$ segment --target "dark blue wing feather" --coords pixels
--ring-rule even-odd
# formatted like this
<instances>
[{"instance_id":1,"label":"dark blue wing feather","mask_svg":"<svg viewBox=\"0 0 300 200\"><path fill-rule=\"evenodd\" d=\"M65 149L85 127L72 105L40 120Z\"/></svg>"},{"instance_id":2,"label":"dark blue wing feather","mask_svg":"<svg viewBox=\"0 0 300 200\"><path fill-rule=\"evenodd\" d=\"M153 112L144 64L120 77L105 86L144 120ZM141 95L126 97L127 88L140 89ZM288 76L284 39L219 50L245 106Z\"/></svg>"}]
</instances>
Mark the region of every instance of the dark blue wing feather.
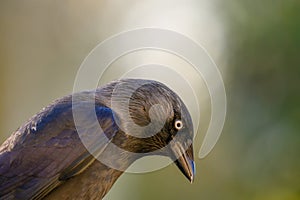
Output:
<instances>
[{"instance_id":1,"label":"dark blue wing feather","mask_svg":"<svg viewBox=\"0 0 300 200\"><path fill-rule=\"evenodd\" d=\"M67 179L60 179L63 174L76 175L77 170L81 170L80 168L92 163L83 161L91 156L82 143L73 122L72 107L72 103L68 100L60 100L47 107L28 121L25 125L21 127L9 138L4 143L0 148L0 199L38 199L44 196L56 187L63 183ZM106 147L108 139L113 137L118 130L113 118L113 114L111 109L102 105L96 105L95 109L99 123L105 125L102 127L103 133L93 133L94 129L89 124L89 116L87 115L85 120L88 126L86 130L86 134L97 134L97 139L96 143L98 152L102 150ZM84 107L84 103L80 105Z\"/></svg>"}]
</instances>

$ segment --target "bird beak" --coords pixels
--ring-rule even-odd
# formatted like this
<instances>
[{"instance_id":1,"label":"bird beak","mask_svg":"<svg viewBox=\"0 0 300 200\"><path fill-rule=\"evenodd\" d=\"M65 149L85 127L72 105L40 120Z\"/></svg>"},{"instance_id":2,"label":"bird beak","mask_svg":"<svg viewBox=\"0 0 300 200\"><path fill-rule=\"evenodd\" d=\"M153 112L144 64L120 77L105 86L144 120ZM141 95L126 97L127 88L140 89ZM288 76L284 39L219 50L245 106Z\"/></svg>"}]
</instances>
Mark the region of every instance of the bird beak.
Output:
<instances>
[{"instance_id":1,"label":"bird beak","mask_svg":"<svg viewBox=\"0 0 300 200\"><path fill-rule=\"evenodd\" d=\"M175 142L173 146L172 144L172 150L175 155L177 159L175 162L177 166L181 171L189 180L192 184L194 178L195 172L195 167L193 153L193 148L192 143L187 150L184 149L182 145L178 142Z\"/></svg>"}]
</instances>

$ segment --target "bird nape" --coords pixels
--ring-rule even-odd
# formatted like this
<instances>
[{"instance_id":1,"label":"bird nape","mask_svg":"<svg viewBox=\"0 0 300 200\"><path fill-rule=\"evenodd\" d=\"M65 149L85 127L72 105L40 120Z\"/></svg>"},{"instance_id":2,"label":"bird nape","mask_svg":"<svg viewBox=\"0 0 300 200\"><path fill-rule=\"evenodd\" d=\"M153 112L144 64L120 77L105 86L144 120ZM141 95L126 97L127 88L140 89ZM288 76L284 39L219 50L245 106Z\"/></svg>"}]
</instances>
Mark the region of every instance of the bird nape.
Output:
<instances>
[{"instance_id":1,"label":"bird nape","mask_svg":"<svg viewBox=\"0 0 300 200\"><path fill-rule=\"evenodd\" d=\"M7 139L0 148L0 199L8 200L13 199L102 199L122 173L136 160L146 155L160 155L170 157L185 176L192 182L194 177L194 164L192 143L193 139L193 127L190 115L182 100L173 91L163 84L157 81L138 79L124 79L111 82L95 90L80 92L59 99L43 109L30 119Z\"/></svg>"}]
</instances>

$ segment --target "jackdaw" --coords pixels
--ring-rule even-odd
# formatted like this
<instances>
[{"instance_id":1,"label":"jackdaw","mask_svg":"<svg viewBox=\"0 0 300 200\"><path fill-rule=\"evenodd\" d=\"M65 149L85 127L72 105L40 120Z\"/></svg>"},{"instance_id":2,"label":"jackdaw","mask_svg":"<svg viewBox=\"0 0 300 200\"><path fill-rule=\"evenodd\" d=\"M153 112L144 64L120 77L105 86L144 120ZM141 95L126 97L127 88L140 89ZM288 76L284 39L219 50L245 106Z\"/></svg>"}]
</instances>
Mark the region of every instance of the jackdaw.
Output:
<instances>
[{"instance_id":1,"label":"jackdaw","mask_svg":"<svg viewBox=\"0 0 300 200\"><path fill-rule=\"evenodd\" d=\"M190 114L180 97L165 85L157 81L140 79L121 79L107 84L94 90L80 92L58 99L35 115L24 124L5 141L0 148L0 199L10 200L15 199L102 199L122 173L136 160L146 155L157 155L166 156L172 159L184 175L192 182L194 177L194 164L192 143L193 137L193 126Z\"/></svg>"}]
</instances>

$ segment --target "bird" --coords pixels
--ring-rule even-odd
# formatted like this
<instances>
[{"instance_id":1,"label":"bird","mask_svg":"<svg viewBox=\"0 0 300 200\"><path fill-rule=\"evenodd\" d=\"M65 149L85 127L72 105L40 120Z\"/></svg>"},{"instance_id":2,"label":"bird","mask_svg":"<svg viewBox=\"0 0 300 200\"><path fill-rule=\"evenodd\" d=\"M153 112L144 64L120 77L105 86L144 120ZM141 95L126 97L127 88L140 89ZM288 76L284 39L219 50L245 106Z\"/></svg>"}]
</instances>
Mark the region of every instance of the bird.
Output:
<instances>
[{"instance_id":1,"label":"bird","mask_svg":"<svg viewBox=\"0 0 300 200\"><path fill-rule=\"evenodd\" d=\"M68 95L56 100L44 108L16 130L0 147L0 199L10 200L15 199L29 199L33 200L44 199L73 199L77 200L90 199L102 199L108 192L117 180L131 164L142 157L152 155L166 156L172 160L187 179L192 182L195 175L195 168L193 152L193 139L194 133L192 120L189 111L179 96L165 84L155 80L129 78L112 81L95 89L82 91Z\"/></svg>"}]
</instances>

